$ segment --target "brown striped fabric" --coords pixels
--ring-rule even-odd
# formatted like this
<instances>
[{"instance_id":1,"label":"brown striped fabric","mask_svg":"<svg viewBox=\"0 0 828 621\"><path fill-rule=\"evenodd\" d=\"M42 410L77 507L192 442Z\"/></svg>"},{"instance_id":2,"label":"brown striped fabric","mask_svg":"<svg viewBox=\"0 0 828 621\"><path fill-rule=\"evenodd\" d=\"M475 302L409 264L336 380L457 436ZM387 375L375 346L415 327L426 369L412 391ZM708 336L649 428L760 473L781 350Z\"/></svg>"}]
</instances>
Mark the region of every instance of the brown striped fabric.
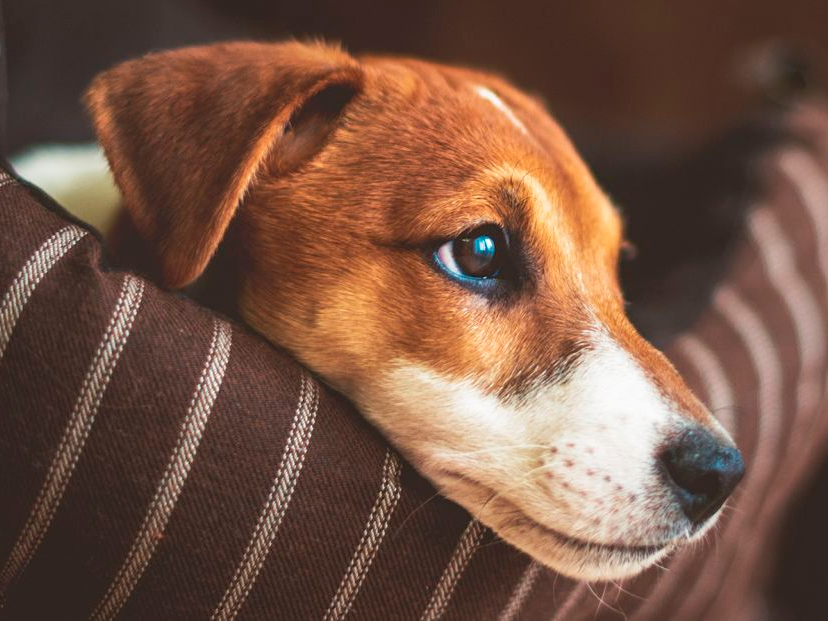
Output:
<instances>
[{"instance_id":1,"label":"brown striped fabric","mask_svg":"<svg viewBox=\"0 0 828 621\"><path fill-rule=\"evenodd\" d=\"M231 340L231 329L224 321L214 320L213 334L207 359L196 387L175 448L132 547L118 573L101 602L92 614L92 618L98 620L114 618L132 592L141 575L149 563L157 543L163 535L167 523L185 483L222 381L229 357Z\"/></svg>"},{"instance_id":2,"label":"brown striped fabric","mask_svg":"<svg viewBox=\"0 0 828 621\"><path fill-rule=\"evenodd\" d=\"M463 532L452 555L450 560L435 587L425 610L420 617L421 621L433 621L442 618L457 584L480 543L484 533L485 529L476 519L472 519Z\"/></svg>"},{"instance_id":3,"label":"brown striped fabric","mask_svg":"<svg viewBox=\"0 0 828 621\"><path fill-rule=\"evenodd\" d=\"M348 614L384 537L401 492L400 482L401 462L390 447L386 453L381 489L373 507L361 539L342 580L325 614L325 620L342 619Z\"/></svg>"},{"instance_id":4,"label":"brown striped fabric","mask_svg":"<svg viewBox=\"0 0 828 621\"><path fill-rule=\"evenodd\" d=\"M37 497L0 573L0 608L11 584L23 571L37 549L48 529L72 475L90 432L102 398L127 339L139 306L145 283L134 276L127 274L123 279L117 303L82 384L69 419Z\"/></svg>"},{"instance_id":5,"label":"brown striped fabric","mask_svg":"<svg viewBox=\"0 0 828 621\"><path fill-rule=\"evenodd\" d=\"M31 293L52 266L81 238L87 233L74 225L68 225L60 230L45 241L20 270L0 303L0 358L1 360L17 320ZM9 179L0 182L0 187L8 185Z\"/></svg>"},{"instance_id":6,"label":"brown striped fabric","mask_svg":"<svg viewBox=\"0 0 828 621\"><path fill-rule=\"evenodd\" d=\"M543 568L504 543L457 506L441 498L347 404L289 358L245 329L135 276L103 269L98 238L64 219L59 210L10 177L0 176L0 620L7 619L537 619L546 621L604 619L751 619L760 589L772 562L774 537L788 504L825 451L828 432L825 397L828 349L828 111L812 106L794 109L782 120L788 137L758 155L762 183L749 194L751 202L741 239L733 246L724 275L694 326L676 339L667 353L738 442L749 466L746 477L712 537L638 577L618 583L579 583Z\"/></svg>"},{"instance_id":7,"label":"brown striped fabric","mask_svg":"<svg viewBox=\"0 0 828 621\"><path fill-rule=\"evenodd\" d=\"M260 514L245 552L222 599L213 614L211 618L222 620L235 618L255 584L262 567L266 560L293 495L305 458L318 407L318 389L313 379L303 376L301 389L295 416L293 420L277 475L264 508Z\"/></svg>"}]
</instances>

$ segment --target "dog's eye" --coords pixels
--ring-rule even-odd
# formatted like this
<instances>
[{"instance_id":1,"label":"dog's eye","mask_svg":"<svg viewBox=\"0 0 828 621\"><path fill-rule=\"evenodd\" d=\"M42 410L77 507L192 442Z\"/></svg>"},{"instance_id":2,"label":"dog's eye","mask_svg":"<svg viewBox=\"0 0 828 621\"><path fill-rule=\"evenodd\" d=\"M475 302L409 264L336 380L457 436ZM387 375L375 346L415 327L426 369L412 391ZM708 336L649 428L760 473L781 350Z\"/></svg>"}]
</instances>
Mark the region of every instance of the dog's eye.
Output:
<instances>
[{"instance_id":1,"label":"dog's eye","mask_svg":"<svg viewBox=\"0 0 828 621\"><path fill-rule=\"evenodd\" d=\"M444 243L435 251L435 258L438 265L452 276L473 279L496 279L501 275L508 255L508 250L503 232L498 226L486 225L467 232L457 238Z\"/></svg>"}]
</instances>

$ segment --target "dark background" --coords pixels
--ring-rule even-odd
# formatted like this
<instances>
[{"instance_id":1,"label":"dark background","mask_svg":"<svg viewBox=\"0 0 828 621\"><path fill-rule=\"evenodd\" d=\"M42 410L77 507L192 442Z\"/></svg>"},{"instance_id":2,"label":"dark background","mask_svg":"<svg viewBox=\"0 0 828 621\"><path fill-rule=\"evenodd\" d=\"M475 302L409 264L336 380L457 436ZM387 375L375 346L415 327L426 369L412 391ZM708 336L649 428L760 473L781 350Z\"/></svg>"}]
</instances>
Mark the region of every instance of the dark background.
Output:
<instances>
[{"instance_id":1,"label":"dark background","mask_svg":"<svg viewBox=\"0 0 828 621\"><path fill-rule=\"evenodd\" d=\"M624 279L634 319L655 342L663 342L693 318L727 256L728 241L739 227L743 206L727 207L709 197L739 192L743 122L802 93L820 90L828 80L828 0L686 1L682 2L595 0L576 2L529 0L458 2L419 1L407 3L330 0L146 0L138 3L107 0L5 0L9 94L8 154L36 143L92 141L93 133L79 101L93 74L117 62L152 50L239 37L266 39L315 36L341 41L350 52L377 51L420 56L495 70L543 98L573 138L603 184L629 214L630 236L639 247L639 258L624 270ZM782 541L780 563L767 595L776 616L785 619L826 619L822 604L828 573L825 567L828 469L824 467L809 493L793 513Z\"/></svg>"},{"instance_id":2,"label":"dark background","mask_svg":"<svg viewBox=\"0 0 828 621\"><path fill-rule=\"evenodd\" d=\"M148 50L235 37L277 38L321 35L342 42L352 52L377 51L410 54L499 70L523 88L542 94L583 149L596 144L602 149L661 151L688 148L722 131L766 98L770 84L793 65L806 67L809 77L824 81L828 76L828 3L823 0L660 2L655 0L558 2L535 0L444 2L429 0L407 3L328 0L282 2L275 0L147 0L138 3L103 0L5 0L14 120L9 146L14 151L31 140L73 140L92 137L76 102L96 71Z\"/></svg>"}]
</instances>

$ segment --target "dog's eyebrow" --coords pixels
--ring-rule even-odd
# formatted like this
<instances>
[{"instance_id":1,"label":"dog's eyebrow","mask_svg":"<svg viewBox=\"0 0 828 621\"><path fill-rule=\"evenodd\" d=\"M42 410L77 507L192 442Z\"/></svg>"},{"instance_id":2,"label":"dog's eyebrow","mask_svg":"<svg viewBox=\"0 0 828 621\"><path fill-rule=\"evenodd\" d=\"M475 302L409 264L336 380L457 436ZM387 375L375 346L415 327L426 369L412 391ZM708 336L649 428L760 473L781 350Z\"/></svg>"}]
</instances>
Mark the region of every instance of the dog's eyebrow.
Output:
<instances>
[{"instance_id":1,"label":"dog's eyebrow","mask_svg":"<svg viewBox=\"0 0 828 621\"><path fill-rule=\"evenodd\" d=\"M516 212L520 213L525 210L527 203L527 196L519 194L510 182L499 186L498 191L498 196L508 207Z\"/></svg>"}]
</instances>

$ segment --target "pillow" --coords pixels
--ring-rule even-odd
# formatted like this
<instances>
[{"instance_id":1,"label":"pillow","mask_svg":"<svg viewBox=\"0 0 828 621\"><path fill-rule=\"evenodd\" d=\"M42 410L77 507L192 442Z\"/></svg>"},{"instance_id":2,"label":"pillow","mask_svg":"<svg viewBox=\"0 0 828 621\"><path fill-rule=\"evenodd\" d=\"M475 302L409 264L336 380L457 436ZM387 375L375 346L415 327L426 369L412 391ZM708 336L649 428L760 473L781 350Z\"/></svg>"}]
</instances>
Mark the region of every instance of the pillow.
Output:
<instances>
[{"instance_id":1,"label":"pillow","mask_svg":"<svg viewBox=\"0 0 828 621\"><path fill-rule=\"evenodd\" d=\"M786 506L824 452L828 429L824 406L828 312L828 112L821 106L797 106L778 121L784 138L758 154L750 211L705 307L668 348L669 357L734 436L745 457L749 470L715 534L668 559L669 573L659 567L619 584L582 584L546 570L500 540L460 508L439 496L349 405L291 359L244 328L136 276L104 268L100 240L33 189L8 174L0 180L0 507L0 603L7 618L151 618L342 619L436 619L755 618L750 607L771 563L774 535Z\"/></svg>"},{"instance_id":2,"label":"pillow","mask_svg":"<svg viewBox=\"0 0 828 621\"><path fill-rule=\"evenodd\" d=\"M493 537L459 508L441 498L397 456L348 404L290 359L243 328L130 274L103 270L99 239L55 210L43 208L33 191L6 175L0 189L0 352L0 589L8 618L108 618L119 612L122 618L229 618L241 610L245 618L338 618L350 610L356 617L398 616L445 606L470 557ZM482 602L469 602L472 611L504 597L525 563L518 552L499 544L474 557L490 593Z\"/></svg>"}]
</instances>

